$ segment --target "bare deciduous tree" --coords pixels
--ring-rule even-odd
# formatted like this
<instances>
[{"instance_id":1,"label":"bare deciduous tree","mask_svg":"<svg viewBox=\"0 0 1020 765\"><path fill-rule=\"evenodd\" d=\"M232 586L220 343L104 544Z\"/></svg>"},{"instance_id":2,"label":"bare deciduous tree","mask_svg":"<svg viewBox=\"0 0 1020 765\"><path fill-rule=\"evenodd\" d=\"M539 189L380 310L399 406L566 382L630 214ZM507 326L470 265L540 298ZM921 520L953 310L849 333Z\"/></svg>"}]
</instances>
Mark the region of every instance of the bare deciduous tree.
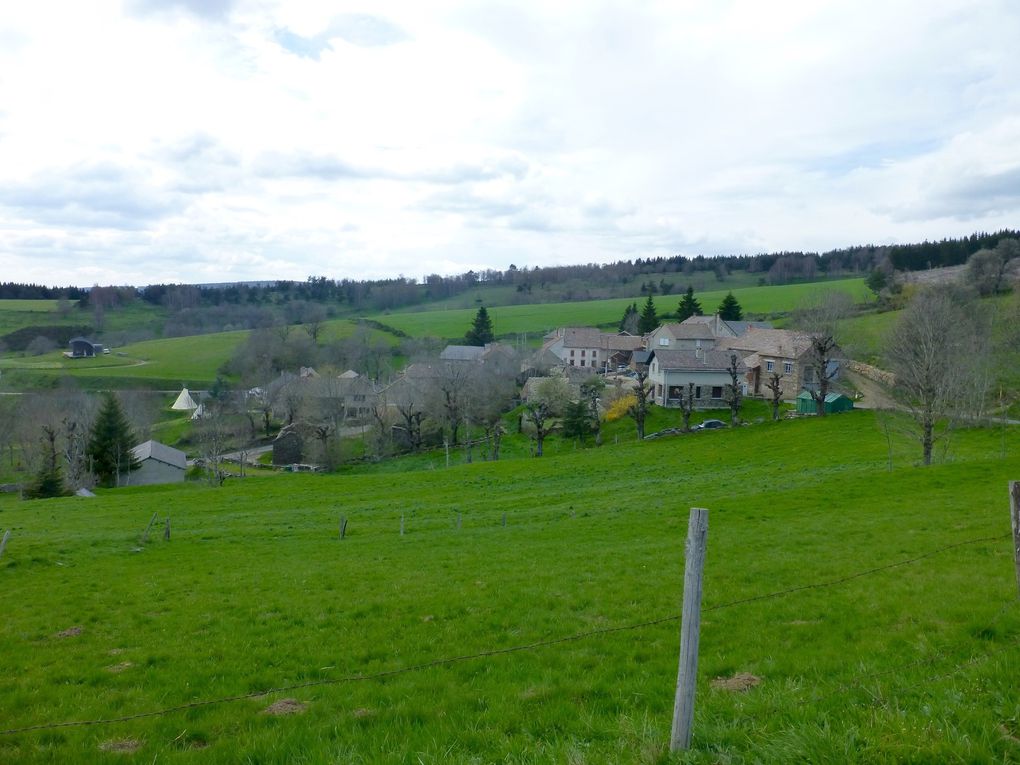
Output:
<instances>
[{"instance_id":1,"label":"bare deciduous tree","mask_svg":"<svg viewBox=\"0 0 1020 765\"><path fill-rule=\"evenodd\" d=\"M795 318L798 325L807 334L809 341L808 366L806 371L805 386L815 403L818 416L825 416L825 399L839 370L838 360L841 355L839 347L840 328L843 321L852 313L853 303L849 295L840 291L827 291L816 296L813 303L798 310Z\"/></svg>"},{"instance_id":2,"label":"bare deciduous tree","mask_svg":"<svg viewBox=\"0 0 1020 765\"><path fill-rule=\"evenodd\" d=\"M553 428L553 418L560 415L571 398L570 386L563 377L550 377L537 384L535 393L525 405L525 417L532 425L534 429L534 437L536 445L535 456L543 456L544 450L544 441Z\"/></svg>"},{"instance_id":3,"label":"bare deciduous tree","mask_svg":"<svg viewBox=\"0 0 1020 765\"><path fill-rule=\"evenodd\" d=\"M638 438L643 440L648 407L648 401L651 391L651 386L647 379L648 375L647 370L638 370L635 380L636 384L634 390L635 400L634 404L629 407L628 414L635 422Z\"/></svg>"},{"instance_id":4,"label":"bare deciduous tree","mask_svg":"<svg viewBox=\"0 0 1020 765\"><path fill-rule=\"evenodd\" d=\"M679 390L679 405L683 423L683 429L686 433L690 431L690 419L694 408L695 398L695 386L693 381L688 383L686 392L682 386Z\"/></svg>"},{"instance_id":5,"label":"bare deciduous tree","mask_svg":"<svg viewBox=\"0 0 1020 765\"><path fill-rule=\"evenodd\" d=\"M742 391L739 384L738 373L738 356L734 353L730 353L730 363L727 369L730 376L730 383L725 386L724 397L730 409L731 415L731 425L736 426L739 422L739 414L742 401Z\"/></svg>"},{"instance_id":6,"label":"bare deciduous tree","mask_svg":"<svg viewBox=\"0 0 1020 765\"><path fill-rule=\"evenodd\" d=\"M912 423L911 434L921 443L923 464L931 464L934 445L948 436L957 420L973 413L987 392L988 332L975 303L959 290L948 286L937 286L919 292L906 308L890 334L886 349L889 369L895 374L894 394L909 414Z\"/></svg>"},{"instance_id":7,"label":"bare deciduous tree","mask_svg":"<svg viewBox=\"0 0 1020 765\"><path fill-rule=\"evenodd\" d=\"M771 403L772 419L776 422L779 418L783 391L781 382L782 378L779 373L775 372L767 379L766 387L772 393Z\"/></svg>"}]
</instances>

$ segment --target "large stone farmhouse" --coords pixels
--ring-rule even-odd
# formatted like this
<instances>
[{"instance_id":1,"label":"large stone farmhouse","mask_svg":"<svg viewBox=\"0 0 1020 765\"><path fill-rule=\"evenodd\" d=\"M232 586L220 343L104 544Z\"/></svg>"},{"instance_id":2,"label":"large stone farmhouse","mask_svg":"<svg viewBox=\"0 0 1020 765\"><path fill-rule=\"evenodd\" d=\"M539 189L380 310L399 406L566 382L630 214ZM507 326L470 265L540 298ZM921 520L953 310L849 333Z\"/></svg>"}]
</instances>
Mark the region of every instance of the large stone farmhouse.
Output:
<instances>
[{"instance_id":1,"label":"large stone farmhouse","mask_svg":"<svg viewBox=\"0 0 1020 765\"><path fill-rule=\"evenodd\" d=\"M690 350L652 350L648 374L648 379L652 386L652 399L658 404L665 407L675 407L681 404L681 395L686 396L691 392L690 388L693 384L693 400L696 408L718 408L726 405L724 393L731 380L729 371L731 354L724 351L700 349ZM748 369L738 357L737 370L740 379L744 379ZM743 383L740 391L747 394L747 384Z\"/></svg>"},{"instance_id":2,"label":"large stone farmhouse","mask_svg":"<svg viewBox=\"0 0 1020 765\"><path fill-rule=\"evenodd\" d=\"M541 353L553 354L564 366L589 368L593 371L613 371L619 366L630 364L632 352L644 347L644 338L634 335L605 333L595 328L583 327L568 327L558 329L546 337Z\"/></svg>"},{"instance_id":3,"label":"large stone farmhouse","mask_svg":"<svg viewBox=\"0 0 1020 765\"><path fill-rule=\"evenodd\" d=\"M811 358L811 336L804 333L787 330L752 327L738 337L721 339L717 345L720 350L736 352L741 355L747 370L747 383L750 394L755 396L768 395L767 383L774 374L778 374L783 400L793 400L804 390L816 390L820 379ZM838 362L833 362L837 368L828 370L830 379L835 379L838 375Z\"/></svg>"}]
</instances>

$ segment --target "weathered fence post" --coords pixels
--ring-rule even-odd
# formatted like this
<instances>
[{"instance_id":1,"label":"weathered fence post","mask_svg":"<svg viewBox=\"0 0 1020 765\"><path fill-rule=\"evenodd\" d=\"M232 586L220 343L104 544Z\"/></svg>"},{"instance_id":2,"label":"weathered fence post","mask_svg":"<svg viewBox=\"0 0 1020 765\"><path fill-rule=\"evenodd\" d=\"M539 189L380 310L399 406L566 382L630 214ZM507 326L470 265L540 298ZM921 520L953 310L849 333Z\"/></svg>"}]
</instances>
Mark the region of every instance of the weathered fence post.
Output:
<instances>
[{"instance_id":1,"label":"weathered fence post","mask_svg":"<svg viewBox=\"0 0 1020 765\"><path fill-rule=\"evenodd\" d=\"M164 540L171 540L171 521L169 517L166 520L164 535Z\"/></svg>"},{"instance_id":2,"label":"weathered fence post","mask_svg":"<svg viewBox=\"0 0 1020 765\"><path fill-rule=\"evenodd\" d=\"M681 626L679 666L670 745L670 752L689 748L691 738L697 670L698 649L700 626L700 611L702 592L702 578L706 548L708 517L708 510L700 508L691 508L685 552L685 566Z\"/></svg>"},{"instance_id":3,"label":"weathered fence post","mask_svg":"<svg viewBox=\"0 0 1020 765\"><path fill-rule=\"evenodd\" d=\"M1013 536L1015 564L1018 588L1018 597L1020 597L1020 481L1011 481L1009 485L1011 513L1011 520Z\"/></svg>"},{"instance_id":4,"label":"weathered fence post","mask_svg":"<svg viewBox=\"0 0 1020 765\"><path fill-rule=\"evenodd\" d=\"M402 513L400 520L400 535L403 536L405 532L405 517Z\"/></svg>"},{"instance_id":5,"label":"weathered fence post","mask_svg":"<svg viewBox=\"0 0 1020 765\"><path fill-rule=\"evenodd\" d=\"M0 557L2 557L6 547L11 531L7 530L4 534L2 540L0 540Z\"/></svg>"},{"instance_id":6,"label":"weathered fence post","mask_svg":"<svg viewBox=\"0 0 1020 765\"><path fill-rule=\"evenodd\" d=\"M148 537L151 527L157 519L157 512L154 513L148 524L145 529L142 536L142 543L147 542Z\"/></svg>"},{"instance_id":7,"label":"weathered fence post","mask_svg":"<svg viewBox=\"0 0 1020 765\"><path fill-rule=\"evenodd\" d=\"M346 516L341 516L339 526L339 539L342 541L345 537L347 522Z\"/></svg>"},{"instance_id":8,"label":"weathered fence post","mask_svg":"<svg viewBox=\"0 0 1020 765\"><path fill-rule=\"evenodd\" d=\"M502 516L502 526L506 528L507 518L507 514L504 512Z\"/></svg>"}]
</instances>

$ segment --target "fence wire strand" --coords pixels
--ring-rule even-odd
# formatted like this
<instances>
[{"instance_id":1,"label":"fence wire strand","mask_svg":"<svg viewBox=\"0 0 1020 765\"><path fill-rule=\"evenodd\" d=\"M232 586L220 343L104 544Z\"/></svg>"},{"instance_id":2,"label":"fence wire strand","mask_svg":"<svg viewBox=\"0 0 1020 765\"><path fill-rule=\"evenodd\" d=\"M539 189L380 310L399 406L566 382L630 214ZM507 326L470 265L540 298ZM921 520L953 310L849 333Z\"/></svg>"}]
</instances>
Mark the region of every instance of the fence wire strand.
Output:
<instances>
[{"instance_id":1,"label":"fence wire strand","mask_svg":"<svg viewBox=\"0 0 1020 765\"><path fill-rule=\"evenodd\" d=\"M535 650L551 646L579 641L598 636L642 629L680 620L680 614L673 614L637 623L591 630L571 635L474 653L441 658L373 673L349 675L337 678L324 678L296 683L235 695L190 702L165 708L116 717L39 724L0 730L0 735L11 735L46 730L114 724L161 716L203 707L240 701L307 688L379 680L428 669L474 660ZM947 551L970 545L1011 538L1010 534L982 537L945 546L911 558L871 568L841 577L717 604L703 609L707 612L755 602L778 598L801 591L831 587L863 577L921 561Z\"/></svg>"}]
</instances>

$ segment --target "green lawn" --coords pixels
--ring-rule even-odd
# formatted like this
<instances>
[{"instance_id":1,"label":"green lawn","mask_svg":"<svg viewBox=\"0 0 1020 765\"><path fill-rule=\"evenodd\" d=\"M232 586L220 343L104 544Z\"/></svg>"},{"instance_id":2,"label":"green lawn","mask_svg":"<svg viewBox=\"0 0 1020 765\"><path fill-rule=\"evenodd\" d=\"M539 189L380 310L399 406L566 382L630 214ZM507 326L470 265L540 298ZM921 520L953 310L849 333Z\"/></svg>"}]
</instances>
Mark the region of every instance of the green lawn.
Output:
<instances>
[{"instance_id":1,"label":"green lawn","mask_svg":"<svg viewBox=\"0 0 1020 765\"><path fill-rule=\"evenodd\" d=\"M0 567L5 619L0 620L0 728L114 717L303 683L310 687L117 723L0 735L0 762L248 762L567 763L1010 762L1020 757L1020 706L1015 689L1020 670L1020 616L1009 540L966 545L871 575L847 577L966 540L1009 534L1006 479L1017 478L1020 431L1009 432L1005 460L995 430L959 433L949 462L922 470L902 451L887 472L887 444L871 413L860 412L591 449L552 457L379 475L288 475L230 481L220 490L200 485L104 491L98 498L23 502L0 496L0 527L14 530ZM687 509L709 507L709 539L693 751L673 759L666 753L676 674L677 621L358 681L349 678L669 617L679 612ZM138 553L138 536L154 511L173 520L173 540L154 534ZM759 677L762 684L743 693L712 689L711 680L741 672ZM808 584L843 579L839 584L731 606L731 602ZM302 713L278 718L262 711L285 696L305 705ZM335 538L339 515L349 518L347 540ZM102 748L137 748L131 757Z\"/></svg>"},{"instance_id":2,"label":"green lawn","mask_svg":"<svg viewBox=\"0 0 1020 765\"><path fill-rule=\"evenodd\" d=\"M521 333L542 334L560 326L591 326L615 324L619 322L627 305L633 302L643 303L644 298L573 302L487 307L497 336L510 336ZM744 311L756 314L770 314L787 312L800 306L812 296L827 290L846 291L858 301L865 301L869 293L861 278L771 287L748 287L733 290ZM369 317L413 336L430 336L453 339L463 336L469 327L477 308L383 314ZM696 295L706 313L713 312L729 289L700 293ZM680 295L652 297L659 311L675 312Z\"/></svg>"}]
</instances>

